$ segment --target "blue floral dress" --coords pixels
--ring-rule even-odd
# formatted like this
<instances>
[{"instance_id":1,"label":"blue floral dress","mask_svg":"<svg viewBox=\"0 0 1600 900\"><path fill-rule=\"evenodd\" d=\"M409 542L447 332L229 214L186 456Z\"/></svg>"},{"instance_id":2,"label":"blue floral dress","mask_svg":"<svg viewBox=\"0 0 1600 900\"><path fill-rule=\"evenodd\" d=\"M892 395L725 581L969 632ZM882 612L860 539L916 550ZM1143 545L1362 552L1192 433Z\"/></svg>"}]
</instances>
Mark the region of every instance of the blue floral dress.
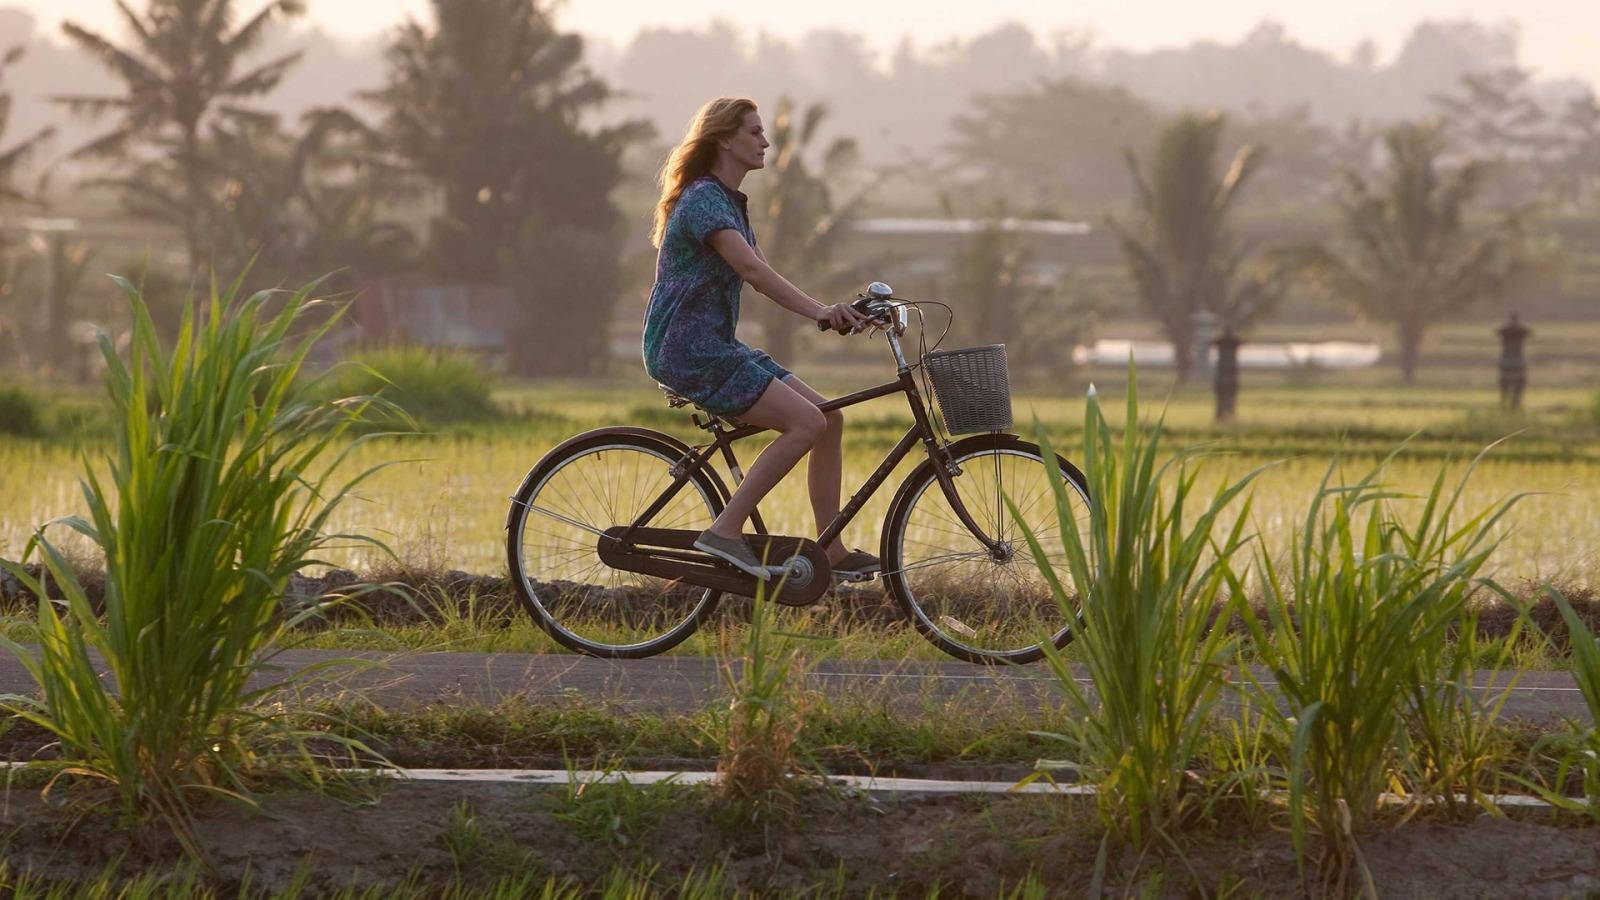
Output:
<instances>
[{"instance_id":1,"label":"blue floral dress","mask_svg":"<svg viewBox=\"0 0 1600 900\"><path fill-rule=\"evenodd\" d=\"M728 188L709 174L694 181L683 191L667 220L657 260L656 278L645 314L643 355L646 372L655 380L716 415L735 416L751 408L774 378L781 379L791 374L766 353L743 344L735 336L743 279L707 241L713 233L734 228L755 248L757 242L749 221L746 195Z\"/></svg>"}]
</instances>

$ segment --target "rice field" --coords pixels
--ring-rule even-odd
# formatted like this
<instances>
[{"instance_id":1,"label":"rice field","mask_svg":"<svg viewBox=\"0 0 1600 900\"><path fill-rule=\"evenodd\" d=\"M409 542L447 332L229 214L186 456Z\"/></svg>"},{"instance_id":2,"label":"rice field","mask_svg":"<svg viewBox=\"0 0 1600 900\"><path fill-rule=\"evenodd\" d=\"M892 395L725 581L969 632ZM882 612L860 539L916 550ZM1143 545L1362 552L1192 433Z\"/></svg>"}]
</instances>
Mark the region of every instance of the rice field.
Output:
<instances>
[{"instance_id":1,"label":"rice field","mask_svg":"<svg viewBox=\"0 0 1600 900\"><path fill-rule=\"evenodd\" d=\"M1488 442L1510 435L1487 456L1468 487L1467 508L1480 508L1511 493L1531 493L1505 522L1495 570L1503 579L1554 578L1592 584L1600 563L1600 434L1592 419L1593 392L1578 387L1529 391L1526 413L1512 417L1497 412L1492 391L1425 388L1286 387L1243 393L1237 422L1218 428L1211 423L1210 395L1194 389L1167 397L1163 421L1174 434L1167 446L1187 446L1206 454L1206 480L1227 478L1266 464L1255 486L1253 520L1262 540L1277 544L1287 539L1330 461L1356 476L1409 438L1406 448L1389 466L1386 482L1400 490L1425 491L1443 467L1455 477ZM516 413L510 422L439 434L372 440L353 454L351 467L387 464L340 513L338 528L378 536L408 565L491 574L505 572L503 524L510 496L527 470L551 447L572 434L600 425L628 423L661 428L693 442L697 433L681 411L668 410L653 391L563 384L504 391L500 402ZM0 556L16 559L37 524L82 510L78 487L84 450L93 458L98 447L0 437ZM884 398L847 411L845 494L865 479L910 421L899 398ZM1083 412L1082 383L1055 394L1020 394L1014 402L1019 431L1028 436L1036 418L1065 456L1075 456ZM783 534L815 533L803 478L796 472L761 505L770 528ZM845 533L846 545L875 549L880 524L897 483L917 460L914 455L881 489ZM360 570L384 564L370 548L345 548L327 561ZM1113 422L1120 413L1121 383L1107 378L1098 390ZM1142 409L1161 409L1162 394L1145 389ZM865 380L818 385L826 394L845 390ZM739 451L747 465L759 447L750 440Z\"/></svg>"}]
</instances>

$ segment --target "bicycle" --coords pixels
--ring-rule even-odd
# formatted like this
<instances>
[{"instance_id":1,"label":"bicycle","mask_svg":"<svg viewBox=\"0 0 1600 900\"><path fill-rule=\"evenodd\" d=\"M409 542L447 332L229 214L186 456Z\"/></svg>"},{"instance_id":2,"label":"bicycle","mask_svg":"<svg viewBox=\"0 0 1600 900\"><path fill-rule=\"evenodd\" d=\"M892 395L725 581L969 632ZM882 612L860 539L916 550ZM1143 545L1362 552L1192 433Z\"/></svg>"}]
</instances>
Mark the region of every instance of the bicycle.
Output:
<instances>
[{"instance_id":1,"label":"bicycle","mask_svg":"<svg viewBox=\"0 0 1600 900\"><path fill-rule=\"evenodd\" d=\"M905 394L914 422L816 540L769 534L758 507L747 538L758 555L787 568L782 581L766 584L766 596L786 605L811 606L834 583L823 548L837 538L899 463L920 443L926 456L900 484L889 507L880 535L881 578L915 628L943 652L979 664L1036 662L1046 641L1061 649L1070 641L1077 617L1057 604L1002 496L1011 498L1059 572L1066 565L1057 507L1039 447L1012 434L1009 390L1002 345L956 350L927 349L923 303L895 298L887 285L875 281L853 304L886 339L897 365L897 380L824 402L821 410L839 409L898 393ZM758 580L692 547L693 538L718 515L731 493L710 460L720 456L737 486L743 475L731 444L766 430L697 409L690 417L711 439L694 447L664 432L633 426L607 426L572 437L551 450L530 470L512 499L506 522L509 571L520 600L539 627L568 649L603 658L642 658L668 650L690 636L715 609L722 593L756 596ZM1066 519L1075 529L1087 520L1088 494L1083 474L1059 454L1054 458L1074 510ZM943 425L955 439L942 438L917 382L918 370L931 381ZM915 363L907 361L901 342L913 311L919 316L919 345ZM662 387L674 409L690 403Z\"/></svg>"}]
</instances>

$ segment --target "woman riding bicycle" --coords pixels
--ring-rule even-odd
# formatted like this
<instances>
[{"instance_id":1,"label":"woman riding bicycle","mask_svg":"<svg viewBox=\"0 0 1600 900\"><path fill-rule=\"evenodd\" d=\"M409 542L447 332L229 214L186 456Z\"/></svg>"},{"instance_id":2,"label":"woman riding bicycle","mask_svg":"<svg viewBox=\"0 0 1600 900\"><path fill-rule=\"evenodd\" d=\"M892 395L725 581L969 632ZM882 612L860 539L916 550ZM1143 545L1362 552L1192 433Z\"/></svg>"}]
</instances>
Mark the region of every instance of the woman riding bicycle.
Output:
<instances>
[{"instance_id":1,"label":"woman riding bicycle","mask_svg":"<svg viewBox=\"0 0 1600 900\"><path fill-rule=\"evenodd\" d=\"M843 413L818 409L824 398L764 352L745 345L734 336L744 282L786 309L841 331L857 331L867 320L845 303L824 306L769 267L756 241L740 186L748 172L762 168L768 142L754 101L743 98L717 98L700 107L681 143L670 153L660 173L661 194L655 213L652 243L659 249L655 279L645 317L643 355L646 372L661 384L711 413L780 433L755 462L710 527L699 535L693 546L764 580L778 571L761 563L743 536L743 527L761 499L809 452L808 489L819 532L838 513L842 467ZM847 552L837 539L825 549L835 574L864 575L879 570L879 558L858 549Z\"/></svg>"}]
</instances>

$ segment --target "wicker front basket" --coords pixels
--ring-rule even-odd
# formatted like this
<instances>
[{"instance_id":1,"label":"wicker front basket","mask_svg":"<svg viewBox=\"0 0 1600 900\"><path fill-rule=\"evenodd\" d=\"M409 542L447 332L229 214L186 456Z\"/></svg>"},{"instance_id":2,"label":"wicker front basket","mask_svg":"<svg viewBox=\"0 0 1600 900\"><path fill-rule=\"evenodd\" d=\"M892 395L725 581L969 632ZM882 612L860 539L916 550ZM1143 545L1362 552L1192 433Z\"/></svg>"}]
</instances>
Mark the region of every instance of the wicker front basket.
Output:
<instances>
[{"instance_id":1,"label":"wicker front basket","mask_svg":"<svg viewBox=\"0 0 1600 900\"><path fill-rule=\"evenodd\" d=\"M1009 430L1013 420L1004 344L984 346L931 352L926 357L927 371L947 429L952 434L962 434Z\"/></svg>"}]
</instances>

